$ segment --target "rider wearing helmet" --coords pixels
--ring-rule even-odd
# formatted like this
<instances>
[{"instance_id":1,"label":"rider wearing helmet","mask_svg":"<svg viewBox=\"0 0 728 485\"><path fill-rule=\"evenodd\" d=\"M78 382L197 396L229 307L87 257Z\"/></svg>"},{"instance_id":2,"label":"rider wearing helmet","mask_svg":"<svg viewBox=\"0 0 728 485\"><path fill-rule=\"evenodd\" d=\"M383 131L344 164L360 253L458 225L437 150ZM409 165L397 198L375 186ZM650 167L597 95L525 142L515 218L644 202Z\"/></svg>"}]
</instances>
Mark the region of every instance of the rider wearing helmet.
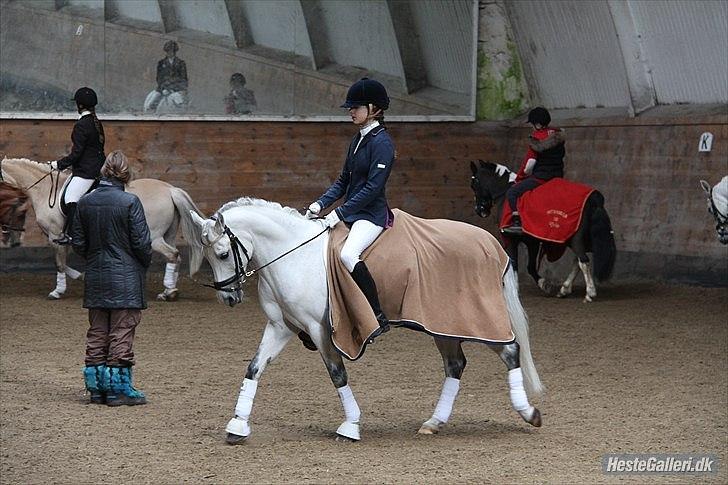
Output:
<instances>
[{"instance_id":1,"label":"rider wearing helmet","mask_svg":"<svg viewBox=\"0 0 728 485\"><path fill-rule=\"evenodd\" d=\"M389 330L389 322L381 308L376 285L366 265L359 257L366 250L385 228L391 226L394 218L386 200L385 186L392 169L395 153L393 141L383 125L384 112L389 106L389 99L384 85L372 79L362 78L349 88L345 102L341 107L347 109L354 124L360 129L350 143L343 168L338 178L323 195L309 206L306 217L313 218L343 196L345 201L323 219L325 225L333 227L342 220L351 229L341 251L340 258L371 306L380 327L371 337L375 337Z\"/></svg>"},{"instance_id":2,"label":"rider wearing helmet","mask_svg":"<svg viewBox=\"0 0 728 485\"><path fill-rule=\"evenodd\" d=\"M551 119L549 111L542 107L536 107L529 112L527 122L531 124L534 130L530 136L528 149L517 175L515 184L508 189L506 196L512 212L512 226L503 229L503 233L518 234L522 233L522 228L517 206L518 199L522 194L539 186L552 178L563 177L565 149L565 138L563 130L549 127Z\"/></svg>"},{"instance_id":3,"label":"rider wearing helmet","mask_svg":"<svg viewBox=\"0 0 728 485\"><path fill-rule=\"evenodd\" d=\"M72 175L66 185L64 200L67 214L63 232L60 238L53 240L58 244L70 244L71 240L68 234L69 225L73 218L78 200L88 191L99 176L101 167L105 161L104 146L105 139L103 127L96 115L95 110L98 101L95 91L88 87L82 87L77 90L73 98L76 103L79 117L74 126L71 138L73 143L71 153L60 160L51 162L51 168L61 170L71 167Z\"/></svg>"}]
</instances>

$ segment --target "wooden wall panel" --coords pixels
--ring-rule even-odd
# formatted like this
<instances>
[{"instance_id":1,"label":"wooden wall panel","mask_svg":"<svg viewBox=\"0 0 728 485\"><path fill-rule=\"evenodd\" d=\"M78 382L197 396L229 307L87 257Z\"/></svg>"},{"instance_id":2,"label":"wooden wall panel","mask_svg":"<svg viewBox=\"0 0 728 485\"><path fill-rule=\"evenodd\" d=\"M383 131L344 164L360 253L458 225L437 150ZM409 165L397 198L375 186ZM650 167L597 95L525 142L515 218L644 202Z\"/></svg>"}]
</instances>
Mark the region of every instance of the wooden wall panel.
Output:
<instances>
[{"instance_id":1,"label":"wooden wall panel","mask_svg":"<svg viewBox=\"0 0 728 485\"><path fill-rule=\"evenodd\" d=\"M159 178L187 190L204 212L210 214L225 202L241 196L259 197L302 209L321 194L339 174L348 144L356 129L351 124L339 123L190 122L158 121L142 122L108 121L104 123L107 137L106 150L122 149L130 159L136 177ZM473 215L468 162L473 155L489 153L500 159L505 156L508 128L500 124L448 123L394 123L387 126L395 141L398 158L388 188L390 204L423 217L448 217L477 223L481 222ZM10 157L24 157L39 161L53 160L65 155L70 148L71 121L3 120L0 130L0 155ZM24 243L33 246L47 243L31 217L27 225L29 230Z\"/></svg>"},{"instance_id":2,"label":"wooden wall panel","mask_svg":"<svg viewBox=\"0 0 728 485\"><path fill-rule=\"evenodd\" d=\"M726 284L728 247L718 244L698 181L702 178L715 183L728 172L728 116L583 120L575 119L559 122L567 131L567 177L596 187L605 195L619 250L618 274ZM106 121L107 150L122 148L131 159L136 176L160 178L186 190L208 215L225 202L240 196L256 196L301 209L321 194L338 175L354 126L343 123L321 123ZM475 159L503 162L516 169L525 151L525 143L529 130L521 125L481 123L390 123L389 129L396 143L398 158L387 190L391 205L423 217L459 219L494 231L494 221L479 219L473 213L469 161ZM1 120L0 133L0 156L25 157L40 161L58 158L68 153L72 121ZM36 246L47 244L30 216L25 245ZM698 154L698 136L706 130L714 133L713 152Z\"/></svg>"}]
</instances>

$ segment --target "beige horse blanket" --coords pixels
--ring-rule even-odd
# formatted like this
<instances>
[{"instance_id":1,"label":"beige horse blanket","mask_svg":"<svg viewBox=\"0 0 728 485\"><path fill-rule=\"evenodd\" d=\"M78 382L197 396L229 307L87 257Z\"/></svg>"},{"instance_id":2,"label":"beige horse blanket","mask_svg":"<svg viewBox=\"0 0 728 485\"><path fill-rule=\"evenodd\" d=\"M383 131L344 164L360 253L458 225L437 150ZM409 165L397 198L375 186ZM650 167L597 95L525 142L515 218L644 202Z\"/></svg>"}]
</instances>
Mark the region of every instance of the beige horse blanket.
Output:
<instances>
[{"instance_id":1,"label":"beige horse blanket","mask_svg":"<svg viewBox=\"0 0 728 485\"><path fill-rule=\"evenodd\" d=\"M465 223L442 219L421 219L395 208L394 225L382 233L378 238L362 255L377 285L382 308L392 323L425 332L431 335L493 343L511 343L514 339L503 293L503 276L508 266L508 257L496 239L487 231ZM338 224L330 234L327 258L327 276L329 292L329 315L333 333L333 343L346 358L356 360L363 354L368 338L378 327L373 311L338 256L348 234L346 224Z\"/></svg>"}]
</instances>

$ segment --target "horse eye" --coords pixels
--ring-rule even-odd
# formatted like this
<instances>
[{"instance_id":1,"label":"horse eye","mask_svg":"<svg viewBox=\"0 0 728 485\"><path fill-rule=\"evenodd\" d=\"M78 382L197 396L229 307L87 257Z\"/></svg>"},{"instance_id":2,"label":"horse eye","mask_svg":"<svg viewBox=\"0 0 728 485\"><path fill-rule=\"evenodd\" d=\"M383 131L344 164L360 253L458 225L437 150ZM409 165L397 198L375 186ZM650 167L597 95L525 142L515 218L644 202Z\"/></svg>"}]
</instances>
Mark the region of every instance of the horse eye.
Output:
<instances>
[{"instance_id":1,"label":"horse eye","mask_svg":"<svg viewBox=\"0 0 728 485\"><path fill-rule=\"evenodd\" d=\"M222 253L218 256L219 258L219 259L223 260L227 259L229 255L229 251L225 251L227 252Z\"/></svg>"}]
</instances>

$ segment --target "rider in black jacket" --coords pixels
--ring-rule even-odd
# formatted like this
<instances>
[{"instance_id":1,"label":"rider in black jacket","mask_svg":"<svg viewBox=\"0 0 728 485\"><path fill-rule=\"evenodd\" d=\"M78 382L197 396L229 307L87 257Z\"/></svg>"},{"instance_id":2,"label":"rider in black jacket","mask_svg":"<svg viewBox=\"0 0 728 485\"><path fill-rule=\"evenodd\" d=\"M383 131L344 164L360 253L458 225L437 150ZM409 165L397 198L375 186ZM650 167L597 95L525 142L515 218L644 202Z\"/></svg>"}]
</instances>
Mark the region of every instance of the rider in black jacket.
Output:
<instances>
[{"instance_id":1,"label":"rider in black jacket","mask_svg":"<svg viewBox=\"0 0 728 485\"><path fill-rule=\"evenodd\" d=\"M96 93L90 88L84 87L77 90L74 97L80 117L73 127L72 138L73 147L71 153L58 161L50 162L53 169L62 170L71 167L72 174L67 183L64 192L64 201L67 213L63 233L60 238L53 240L58 244L67 244L71 242L68 236L69 225L73 218L78 200L88 191L99 176L99 172L104 162L104 145L105 139L103 127L95 113L97 102Z\"/></svg>"}]
</instances>

